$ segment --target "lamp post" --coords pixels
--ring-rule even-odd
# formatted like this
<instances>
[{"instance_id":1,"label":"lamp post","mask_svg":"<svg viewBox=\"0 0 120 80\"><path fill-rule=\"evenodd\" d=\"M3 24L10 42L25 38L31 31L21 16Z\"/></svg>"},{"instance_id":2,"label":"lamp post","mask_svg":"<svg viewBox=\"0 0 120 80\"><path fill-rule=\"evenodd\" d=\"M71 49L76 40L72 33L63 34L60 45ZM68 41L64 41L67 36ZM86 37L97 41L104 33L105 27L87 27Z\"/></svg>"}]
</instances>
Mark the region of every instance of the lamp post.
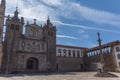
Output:
<instances>
[{"instance_id":1,"label":"lamp post","mask_svg":"<svg viewBox=\"0 0 120 80\"><path fill-rule=\"evenodd\" d=\"M98 40L97 40L99 45L100 53L100 63L98 65L98 69L99 73L104 72L103 65L104 67L104 60L102 52L101 44L101 40L102 41L100 37L100 33L98 31L97 36L98 34Z\"/></svg>"}]
</instances>

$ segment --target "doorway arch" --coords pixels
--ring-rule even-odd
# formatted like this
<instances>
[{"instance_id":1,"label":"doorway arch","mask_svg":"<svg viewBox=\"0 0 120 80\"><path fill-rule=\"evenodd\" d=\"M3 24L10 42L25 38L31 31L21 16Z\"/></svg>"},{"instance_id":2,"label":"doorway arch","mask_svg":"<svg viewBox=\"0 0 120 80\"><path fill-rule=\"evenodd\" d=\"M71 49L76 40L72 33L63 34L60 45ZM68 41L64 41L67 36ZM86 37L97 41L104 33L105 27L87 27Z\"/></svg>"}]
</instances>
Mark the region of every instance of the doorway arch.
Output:
<instances>
[{"instance_id":1,"label":"doorway arch","mask_svg":"<svg viewBox=\"0 0 120 80\"><path fill-rule=\"evenodd\" d=\"M37 58L31 57L29 58L28 58L26 66L27 70L38 70L39 64L39 62Z\"/></svg>"}]
</instances>

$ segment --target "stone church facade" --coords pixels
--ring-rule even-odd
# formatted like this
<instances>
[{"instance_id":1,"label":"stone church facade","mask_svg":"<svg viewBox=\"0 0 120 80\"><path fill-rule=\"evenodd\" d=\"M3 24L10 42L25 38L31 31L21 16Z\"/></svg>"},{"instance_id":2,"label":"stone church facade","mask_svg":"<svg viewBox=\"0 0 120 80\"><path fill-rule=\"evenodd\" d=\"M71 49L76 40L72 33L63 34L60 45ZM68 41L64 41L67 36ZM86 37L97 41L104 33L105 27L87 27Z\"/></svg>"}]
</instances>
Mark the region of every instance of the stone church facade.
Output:
<instances>
[{"instance_id":1,"label":"stone church facade","mask_svg":"<svg viewBox=\"0 0 120 80\"><path fill-rule=\"evenodd\" d=\"M0 6L0 72L8 73L19 72L37 72L56 71L96 71L97 69L97 65L100 61L100 55L99 46L98 46L91 48L78 47L74 46L61 45L57 45L56 42L56 26L54 26L51 22L49 18L47 20L45 24L46 25L38 25L34 19L34 22L32 24L28 22L27 21L26 25L23 17L19 18L17 7L16 9L13 16L11 17L10 15L6 16L5 25L4 24L5 11L6 5L6 1L4 0L2 0ZM102 45L102 55L104 55L105 63L104 69L107 71L120 71L120 42L118 41L114 41L116 42L111 42L107 44ZM3 27L6 26L6 30L5 34L4 41L2 40L3 38ZM23 34L23 28L25 25L25 34Z\"/></svg>"},{"instance_id":2,"label":"stone church facade","mask_svg":"<svg viewBox=\"0 0 120 80\"><path fill-rule=\"evenodd\" d=\"M1 58L2 56L1 64L1 68L2 72L8 71L6 72L10 73L8 72L23 71L30 71L28 70L37 71L47 71L45 70L55 71L56 69L56 33L56 27L51 23L49 18L44 26L40 26L36 24L36 20L35 19L33 24L29 24L29 21L25 26L25 34L22 34L23 30L24 23L24 19L23 17L19 18L17 8L15 12L14 11L14 16L12 17L8 15L6 21L6 29L4 41L5 42L1 43L3 50L2 48ZM1 14L0 19L0 23L1 31L2 33L2 28L4 20L5 8L5 0L2 0L0 10Z\"/></svg>"}]
</instances>

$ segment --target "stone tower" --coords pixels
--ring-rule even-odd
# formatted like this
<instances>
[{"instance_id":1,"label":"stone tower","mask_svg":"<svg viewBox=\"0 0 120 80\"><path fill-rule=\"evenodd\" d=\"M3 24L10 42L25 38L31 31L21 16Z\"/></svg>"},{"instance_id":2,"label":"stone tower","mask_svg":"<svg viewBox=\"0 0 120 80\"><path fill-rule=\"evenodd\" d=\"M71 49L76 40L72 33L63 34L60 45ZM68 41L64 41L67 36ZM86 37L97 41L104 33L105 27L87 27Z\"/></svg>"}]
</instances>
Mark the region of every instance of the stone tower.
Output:
<instances>
[{"instance_id":1,"label":"stone tower","mask_svg":"<svg viewBox=\"0 0 120 80\"><path fill-rule=\"evenodd\" d=\"M2 52L2 37L3 35L2 34L4 23L5 10L6 2L5 0L1 0L0 9L0 69L1 67L2 55L3 55Z\"/></svg>"},{"instance_id":2,"label":"stone tower","mask_svg":"<svg viewBox=\"0 0 120 80\"><path fill-rule=\"evenodd\" d=\"M18 37L22 35L23 28L24 22L24 20L22 16L20 20L18 16L18 12L17 7L15 13L14 11L14 15L11 19L9 15L6 21L6 30L4 44L3 50L4 48L3 52L4 52L3 59L2 63L3 61L2 65L4 69L3 70L7 71L9 74L9 72L13 72L16 71L17 67L16 63L17 59L17 56L16 51L18 47Z\"/></svg>"},{"instance_id":3,"label":"stone tower","mask_svg":"<svg viewBox=\"0 0 120 80\"><path fill-rule=\"evenodd\" d=\"M0 6L0 32L2 32L2 30L4 23L5 10L6 1L4 0L2 0Z\"/></svg>"},{"instance_id":4,"label":"stone tower","mask_svg":"<svg viewBox=\"0 0 120 80\"><path fill-rule=\"evenodd\" d=\"M56 69L56 27L54 26L53 25L50 21L49 17L48 16L47 22L44 26L43 29L44 27L44 37L47 43L47 51L46 49L47 53L47 66L51 71L55 71Z\"/></svg>"}]
</instances>

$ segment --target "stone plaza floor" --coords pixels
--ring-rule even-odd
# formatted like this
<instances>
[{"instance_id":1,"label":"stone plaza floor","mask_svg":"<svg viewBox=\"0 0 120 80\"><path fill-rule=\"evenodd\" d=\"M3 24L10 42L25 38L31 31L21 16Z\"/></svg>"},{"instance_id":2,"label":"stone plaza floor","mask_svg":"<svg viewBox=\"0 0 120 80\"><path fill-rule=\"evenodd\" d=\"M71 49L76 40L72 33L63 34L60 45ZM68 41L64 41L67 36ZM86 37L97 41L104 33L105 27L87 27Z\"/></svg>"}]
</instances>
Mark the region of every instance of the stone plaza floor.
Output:
<instances>
[{"instance_id":1,"label":"stone plaza floor","mask_svg":"<svg viewBox=\"0 0 120 80\"><path fill-rule=\"evenodd\" d=\"M119 76L119 77L94 77L94 74L95 76L96 72L65 72L63 73L44 73L30 74L10 74L6 76L7 75L0 74L0 80L120 80L120 76L120 73L114 73L118 76Z\"/></svg>"}]
</instances>

